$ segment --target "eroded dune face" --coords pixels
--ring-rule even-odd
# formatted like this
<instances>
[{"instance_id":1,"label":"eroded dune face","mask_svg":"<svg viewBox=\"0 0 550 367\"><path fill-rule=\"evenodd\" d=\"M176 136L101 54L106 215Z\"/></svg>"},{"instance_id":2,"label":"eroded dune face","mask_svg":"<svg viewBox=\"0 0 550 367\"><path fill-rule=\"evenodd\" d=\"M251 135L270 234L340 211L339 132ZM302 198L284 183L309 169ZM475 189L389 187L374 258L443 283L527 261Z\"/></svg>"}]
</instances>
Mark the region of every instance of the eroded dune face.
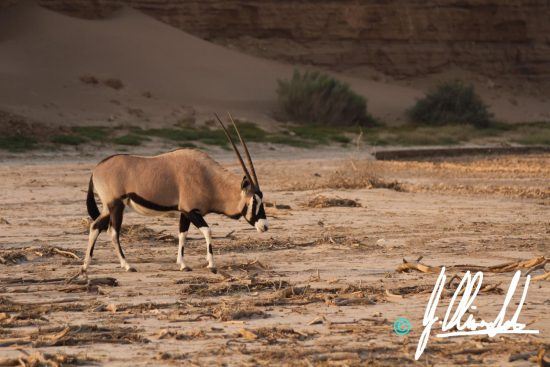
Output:
<instances>
[{"instance_id":1,"label":"eroded dune face","mask_svg":"<svg viewBox=\"0 0 550 367\"><path fill-rule=\"evenodd\" d=\"M546 18L550 9L547 3L521 0L498 2L490 0L460 2L445 7L435 1L358 2L349 0L284 2L273 1L248 1L245 7L239 1L199 1L125 0L123 2L183 30L207 39L225 41L243 48L292 61L307 62L328 66L349 67L360 65L369 65L392 75L414 75L441 70L451 63L459 64L470 70L489 74L502 73L543 78L549 78L550 48L544 38L550 31L550 24ZM121 1L111 0L91 1L81 0L41 0L40 4L56 10L87 18L103 17L111 13ZM259 45L269 46L262 51Z\"/></svg>"},{"instance_id":2,"label":"eroded dune face","mask_svg":"<svg viewBox=\"0 0 550 367\"><path fill-rule=\"evenodd\" d=\"M489 17L483 7L470 10L452 7L441 10L441 19L451 18L455 10L465 14L472 12L499 24L509 18L512 23L498 37L485 32L477 16L470 23L446 22L457 29L454 33L445 28L429 7L409 6L392 13L385 5L359 5L325 2L315 7L309 2L277 4L263 1L243 8L232 2L197 2L125 1L137 9L116 7L114 1L10 1L1 4L16 4L0 10L0 110L48 123L79 124L172 124L192 110L203 120L211 117L211 112L230 110L240 117L253 121L273 123L271 116L277 107L277 80L290 77L295 63L302 65L311 63L323 66L367 99L369 112L382 121L399 124L406 121L405 113L425 91L440 80L459 78L474 82L481 96L490 103L492 111L500 122L546 121L550 115L548 89L515 83L509 88L485 75L472 74L460 68L484 68L488 61L493 66L486 72L497 73L504 67L512 68L505 75L515 77L513 73L523 67L526 76L532 77L548 64L531 60L547 60L546 45L533 47L528 55L522 52L524 38L539 44L532 31L546 27L548 22L538 22L532 6L526 6L522 16L529 17L531 24L506 15L508 7L500 7L495 17ZM441 74L403 80L392 79L391 75L412 75L442 69ZM488 45L481 53L477 51L478 42ZM275 61L250 55L249 53L283 60ZM509 53L516 50L513 56L500 54L503 48ZM507 47L512 38L516 36L514 48ZM460 67L450 70L449 65L458 63ZM545 80L543 75L535 78L537 83ZM230 45L224 47L204 39ZM467 28L467 23L480 32ZM470 41L478 33L481 38Z\"/></svg>"},{"instance_id":3,"label":"eroded dune face","mask_svg":"<svg viewBox=\"0 0 550 367\"><path fill-rule=\"evenodd\" d=\"M276 96L277 80L290 77L294 66L248 55L203 40L170 26L131 8L120 9L106 19L86 20L48 10L31 2L22 2L0 12L0 34L4 41L0 45L0 66L2 82L0 86L0 107L14 113L45 121L60 121L66 123L95 123L108 120L124 123L173 121L187 105L209 114L213 111L228 110L255 120L263 118L276 108ZM420 94L420 90L394 85L387 85L370 80L341 76L371 102L370 111L376 115L401 116Z\"/></svg>"},{"instance_id":4,"label":"eroded dune face","mask_svg":"<svg viewBox=\"0 0 550 367\"><path fill-rule=\"evenodd\" d=\"M3 40L0 44L0 69L2 81L0 95L3 105L13 112L48 120L59 119L68 121L77 119L104 120L111 116L139 115L132 110L142 109L145 116L155 120L172 116L183 106L208 106L221 109L261 111L269 110L276 100L275 91L277 78L290 76L292 67L239 53L194 37L128 7L105 20L83 20L48 10L31 3L25 2L6 9L0 13L0 33ZM107 83L111 79L118 79L121 83ZM135 120L137 116L128 116ZM32 28L25 25L33 24Z\"/></svg>"}]
</instances>

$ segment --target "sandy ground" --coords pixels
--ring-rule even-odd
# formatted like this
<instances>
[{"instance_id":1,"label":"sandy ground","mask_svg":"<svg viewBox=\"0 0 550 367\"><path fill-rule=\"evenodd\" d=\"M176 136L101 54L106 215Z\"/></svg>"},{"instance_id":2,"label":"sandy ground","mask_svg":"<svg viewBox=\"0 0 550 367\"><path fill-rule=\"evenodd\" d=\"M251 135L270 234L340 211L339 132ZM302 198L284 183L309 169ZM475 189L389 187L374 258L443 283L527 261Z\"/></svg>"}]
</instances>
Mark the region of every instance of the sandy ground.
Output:
<instances>
[{"instance_id":1,"label":"sandy ground","mask_svg":"<svg viewBox=\"0 0 550 367\"><path fill-rule=\"evenodd\" d=\"M212 111L230 110L235 116L268 125L273 122L273 113L277 108L276 88L277 80L291 77L294 66L247 55L194 37L131 9L124 9L109 18L101 20L86 20L74 18L41 8L31 0L25 0L14 6L0 11L0 109L42 122L57 124L145 125L150 124L172 124L193 114L198 120L212 119ZM379 119L390 124L405 122L405 113L423 93L439 81L457 78L474 82L498 120L514 122L539 121L550 121L549 91L514 85L506 87L495 80L454 70L442 74L403 81L396 81L368 70L358 69L336 76L351 85L353 89L367 98L369 112ZM111 88L105 82L111 78L121 82L120 89Z\"/></svg>"},{"instance_id":2,"label":"sandy ground","mask_svg":"<svg viewBox=\"0 0 550 367\"><path fill-rule=\"evenodd\" d=\"M78 271L81 262L65 250L82 259L87 237L85 195L92 159L79 157L59 162L36 158L4 160L0 167L0 254L5 263L0 265L0 360L22 357L37 351L73 363L133 366L158 365L363 365L369 362L375 365L532 365L538 349L550 347L549 281L532 282L520 320L541 334L488 337L478 336L443 339L432 337L420 361L414 362L414 354L422 328L422 316L438 274L395 271L404 258L412 261L423 255L422 262L432 266L468 264L486 266L550 255L550 155L483 157L417 162L379 162L318 154L308 158L256 159L266 200L274 205L266 209L272 225L269 232L259 235L248 224L212 215L206 218L213 228L215 257L220 271L216 276L205 269L205 245L197 230L192 230L186 253L192 272L179 272L176 263L177 218L149 218L127 211L122 242L130 263L136 266L138 273L122 272L105 234L100 237L89 273L90 283L65 281ZM497 273L486 271L476 317L492 320L500 308L513 272ZM352 207L319 207L309 202L320 195L326 198L351 199L361 205ZM400 337L391 330L396 317L408 317L413 327L409 335ZM447 306L456 279L445 294L442 304ZM447 271L448 276L464 274L455 268ZM436 314L444 316L443 305Z\"/></svg>"}]
</instances>

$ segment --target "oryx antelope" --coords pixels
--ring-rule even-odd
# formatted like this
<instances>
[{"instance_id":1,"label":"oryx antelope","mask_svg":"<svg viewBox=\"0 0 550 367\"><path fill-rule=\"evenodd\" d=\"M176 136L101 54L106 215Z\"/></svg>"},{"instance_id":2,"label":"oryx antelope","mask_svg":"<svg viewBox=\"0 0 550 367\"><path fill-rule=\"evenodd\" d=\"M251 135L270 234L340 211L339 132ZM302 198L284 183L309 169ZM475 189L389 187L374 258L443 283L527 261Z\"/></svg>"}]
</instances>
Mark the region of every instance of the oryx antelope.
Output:
<instances>
[{"instance_id":1,"label":"oryx antelope","mask_svg":"<svg viewBox=\"0 0 550 367\"><path fill-rule=\"evenodd\" d=\"M250 169L249 171L223 122L216 116L235 152L244 172L243 178L225 169L205 153L194 149L181 149L151 157L128 155L114 155L103 160L94 168L90 179L87 200L87 209L94 222L90 226L89 240L82 271L85 273L91 261L96 240L102 231L109 229L113 245L120 261L120 266L128 271L136 271L127 262L119 241L119 237L125 205L129 206L139 213L146 215L158 215L170 211L180 212L179 229L179 242L177 260L181 270L192 270L184 263L184 251L186 236L191 223L201 231L206 241L207 249L206 258L210 271L216 272L213 256L211 231L204 219L205 214L213 213L222 214L235 219L243 217L260 232L268 231L268 224L262 200L263 196L249 152L233 119L229 116L244 149ZM102 203L102 211L100 212L94 198L94 187Z\"/></svg>"}]
</instances>

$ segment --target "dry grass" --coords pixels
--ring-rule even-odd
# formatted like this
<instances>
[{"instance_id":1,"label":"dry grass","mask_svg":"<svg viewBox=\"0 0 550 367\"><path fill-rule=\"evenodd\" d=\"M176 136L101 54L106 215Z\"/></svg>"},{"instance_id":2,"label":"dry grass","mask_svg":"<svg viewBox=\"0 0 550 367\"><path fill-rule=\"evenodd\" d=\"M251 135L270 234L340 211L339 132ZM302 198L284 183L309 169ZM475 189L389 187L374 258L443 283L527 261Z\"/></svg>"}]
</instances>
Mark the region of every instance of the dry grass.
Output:
<instances>
[{"instance_id":1,"label":"dry grass","mask_svg":"<svg viewBox=\"0 0 550 367\"><path fill-rule=\"evenodd\" d=\"M52 246L45 245L41 246L35 246L23 248L7 249L0 249L0 264L9 265L15 265L38 258L58 256L69 258L80 261L83 254L79 251L74 251Z\"/></svg>"},{"instance_id":2,"label":"dry grass","mask_svg":"<svg viewBox=\"0 0 550 367\"><path fill-rule=\"evenodd\" d=\"M85 355L70 355L62 353L43 353L39 351L36 351L31 354L23 350L19 350L22 355L16 358L10 358L0 359L0 366L14 366L37 367L42 367L49 366L53 367L66 366L74 366L88 364L94 364L95 360Z\"/></svg>"},{"instance_id":3,"label":"dry grass","mask_svg":"<svg viewBox=\"0 0 550 367\"><path fill-rule=\"evenodd\" d=\"M151 241L158 241L170 243L177 243L176 237L172 235L164 233L164 231L159 232L152 229L144 225L138 224L133 224L135 225L122 226L121 231L121 236L127 241L142 241L146 240Z\"/></svg>"},{"instance_id":4,"label":"dry grass","mask_svg":"<svg viewBox=\"0 0 550 367\"><path fill-rule=\"evenodd\" d=\"M241 320L261 318L266 318L270 316L265 312L259 308L248 305L238 304L240 303L230 304L223 303L212 310L213 315L217 320L224 321Z\"/></svg>"},{"instance_id":5,"label":"dry grass","mask_svg":"<svg viewBox=\"0 0 550 367\"><path fill-rule=\"evenodd\" d=\"M254 277L249 277L249 278L232 281L222 281L215 283L197 283L185 284L181 291L185 295L194 295L202 297L211 297L225 295L232 295L238 293L248 293L262 291L275 291L289 286L289 282L282 280L263 279Z\"/></svg>"},{"instance_id":6,"label":"dry grass","mask_svg":"<svg viewBox=\"0 0 550 367\"><path fill-rule=\"evenodd\" d=\"M306 206L312 208L340 207L361 207L360 203L356 201L351 199L335 198L329 198L323 195L319 195L307 202Z\"/></svg>"},{"instance_id":7,"label":"dry grass","mask_svg":"<svg viewBox=\"0 0 550 367\"><path fill-rule=\"evenodd\" d=\"M19 345L31 345L34 347L66 345L76 345L100 343L128 344L137 342L140 343L148 343L149 341L140 335L140 330L136 328L126 327L102 327L95 325L73 325L69 326L59 326L47 328L43 328L29 333L21 333L5 339L0 339L0 346Z\"/></svg>"},{"instance_id":8,"label":"dry grass","mask_svg":"<svg viewBox=\"0 0 550 367\"><path fill-rule=\"evenodd\" d=\"M541 184L527 185L526 181L545 181L550 173L548 155L534 154L522 156L504 156L484 158L476 157L463 157L445 160L427 161L375 161L350 159L341 161L325 174L319 175L314 167L308 170L303 170L301 176L297 176L295 170L289 170L288 176L276 183L281 189L295 191L326 189L388 189L400 192L431 192L483 196L491 195L507 197L546 199L550 198L550 187Z\"/></svg>"}]
</instances>

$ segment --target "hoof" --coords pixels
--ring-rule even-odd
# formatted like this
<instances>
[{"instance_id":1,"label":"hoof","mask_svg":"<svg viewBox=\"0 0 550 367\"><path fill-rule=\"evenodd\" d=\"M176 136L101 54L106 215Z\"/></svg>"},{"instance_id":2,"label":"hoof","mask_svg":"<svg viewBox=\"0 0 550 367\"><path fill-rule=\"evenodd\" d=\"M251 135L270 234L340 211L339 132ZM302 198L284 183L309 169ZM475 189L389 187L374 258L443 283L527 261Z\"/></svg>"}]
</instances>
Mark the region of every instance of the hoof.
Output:
<instances>
[{"instance_id":1,"label":"hoof","mask_svg":"<svg viewBox=\"0 0 550 367\"><path fill-rule=\"evenodd\" d=\"M128 272L137 272L137 269L133 267L129 267L129 268L125 270Z\"/></svg>"},{"instance_id":2,"label":"hoof","mask_svg":"<svg viewBox=\"0 0 550 367\"><path fill-rule=\"evenodd\" d=\"M185 267L181 267L180 270L181 271L189 272L192 271L192 268L191 268L187 266L183 266Z\"/></svg>"},{"instance_id":3,"label":"hoof","mask_svg":"<svg viewBox=\"0 0 550 367\"><path fill-rule=\"evenodd\" d=\"M212 273L217 274L218 270L217 272L217 268L213 267L212 268L208 268Z\"/></svg>"}]
</instances>

